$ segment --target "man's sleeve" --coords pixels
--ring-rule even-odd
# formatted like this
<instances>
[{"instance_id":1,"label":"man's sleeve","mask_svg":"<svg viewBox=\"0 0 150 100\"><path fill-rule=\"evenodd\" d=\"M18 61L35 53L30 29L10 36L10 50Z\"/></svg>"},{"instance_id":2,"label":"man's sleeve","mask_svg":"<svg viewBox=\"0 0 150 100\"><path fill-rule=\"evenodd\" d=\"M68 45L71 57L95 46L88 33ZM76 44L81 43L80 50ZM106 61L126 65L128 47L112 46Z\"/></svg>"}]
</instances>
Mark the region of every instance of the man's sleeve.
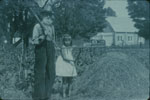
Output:
<instances>
[{"instance_id":1,"label":"man's sleeve","mask_svg":"<svg viewBox=\"0 0 150 100\"><path fill-rule=\"evenodd\" d=\"M39 34L40 36L39 29L40 28L39 24L36 24L33 29L33 30L32 43L35 44L39 44Z\"/></svg>"}]
</instances>

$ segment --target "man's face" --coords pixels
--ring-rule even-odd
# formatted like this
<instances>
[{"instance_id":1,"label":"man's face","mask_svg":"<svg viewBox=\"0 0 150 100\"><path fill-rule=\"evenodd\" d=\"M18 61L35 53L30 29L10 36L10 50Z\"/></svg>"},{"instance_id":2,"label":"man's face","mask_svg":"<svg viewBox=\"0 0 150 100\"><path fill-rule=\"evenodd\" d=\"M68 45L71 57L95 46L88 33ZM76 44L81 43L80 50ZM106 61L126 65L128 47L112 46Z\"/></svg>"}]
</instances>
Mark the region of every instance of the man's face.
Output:
<instances>
[{"instance_id":1,"label":"man's face","mask_svg":"<svg viewBox=\"0 0 150 100\"><path fill-rule=\"evenodd\" d=\"M44 23L52 24L53 22L50 16L47 16L43 18Z\"/></svg>"}]
</instances>

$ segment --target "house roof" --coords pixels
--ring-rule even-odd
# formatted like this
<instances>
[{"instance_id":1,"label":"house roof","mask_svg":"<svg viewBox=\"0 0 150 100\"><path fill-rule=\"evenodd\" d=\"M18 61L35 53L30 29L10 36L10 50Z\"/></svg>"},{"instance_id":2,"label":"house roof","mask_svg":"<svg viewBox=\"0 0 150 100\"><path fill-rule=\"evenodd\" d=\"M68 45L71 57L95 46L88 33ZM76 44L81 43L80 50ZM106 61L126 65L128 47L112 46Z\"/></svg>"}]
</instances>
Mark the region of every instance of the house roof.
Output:
<instances>
[{"instance_id":1,"label":"house roof","mask_svg":"<svg viewBox=\"0 0 150 100\"><path fill-rule=\"evenodd\" d=\"M95 40L99 39L98 40L100 39L104 36L113 36L113 33L111 32L106 32L108 33L102 32L98 33L96 33L98 34L94 36L89 39Z\"/></svg>"},{"instance_id":2,"label":"house roof","mask_svg":"<svg viewBox=\"0 0 150 100\"><path fill-rule=\"evenodd\" d=\"M127 17L107 17L106 20L108 21L115 32L138 32L138 29L133 25L135 24L132 20L131 18Z\"/></svg>"},{"instance_id":3,"label":"house roof","mask_svg":"<svg viewBox=\"0 0 150 100\"><path fill-rule=\"evenodd\" d=\"M105 36L113 35L113 33L111 32L106 32L108 33L103 32L99 32L96 36L106 35Z\"/></svg>"}]
</instances>

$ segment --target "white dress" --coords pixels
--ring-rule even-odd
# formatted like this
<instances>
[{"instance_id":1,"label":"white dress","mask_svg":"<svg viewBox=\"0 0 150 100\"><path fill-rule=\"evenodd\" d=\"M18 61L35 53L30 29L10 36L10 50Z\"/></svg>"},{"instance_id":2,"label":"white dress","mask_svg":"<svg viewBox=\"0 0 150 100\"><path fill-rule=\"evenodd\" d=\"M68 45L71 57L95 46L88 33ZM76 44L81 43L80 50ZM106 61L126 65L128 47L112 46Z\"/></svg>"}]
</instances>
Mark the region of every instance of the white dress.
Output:
<instances>
[{"instance_id":1,"label":"white dress","mask_svg":"<svg viewBox=\"0 0 150 100\"><path fill-rule=\"evenodd\" d=\"M63 57L61 55L59 56L58 57L56 61L56 76L68 77L72 77L77 76L77 74L75 66L73 62L71 63L64 61ZM64 54L66 59L71 60L73 60L72 52L72 48L68 48L64 46L62 48L63 55Z\"/></svg>"}]
</instances>

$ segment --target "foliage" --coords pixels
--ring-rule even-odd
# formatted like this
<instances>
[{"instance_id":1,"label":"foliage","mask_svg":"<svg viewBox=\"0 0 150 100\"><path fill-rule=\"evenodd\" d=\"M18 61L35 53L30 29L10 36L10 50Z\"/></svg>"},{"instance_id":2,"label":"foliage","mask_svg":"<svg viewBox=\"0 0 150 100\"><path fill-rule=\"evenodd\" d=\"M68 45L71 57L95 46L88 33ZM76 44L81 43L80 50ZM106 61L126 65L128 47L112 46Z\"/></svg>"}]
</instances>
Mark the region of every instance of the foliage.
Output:
<instances>
[{"instance_id":1,"label":"foliage","mask_svg":"<svg viewBox=\"0 0 150 100\"><path fill-rule=\"evenodd\" d=\"M97 32L101 32L105 26L105 10L103 7L105 3L105 1L103 0L93 0L95 1L87 0L55 0L58 1L50 5L48 2L47 6L52 6L53 13L55 17L55 21L54 22L56 30L57 35L61 36L63 34L67 33L73 36L74 37L79 35L82 36L87 37L92 34ZM40 8L34 0L6 0L1 3L1 5L2 5L0 10L3 14L0 16L2 19L0 22L3 29L3 31L4 29L7 33L9 28L10 32L10 34L5 37L10 37L10 41L13 36L17 35L25 37L29 35L28 33L31 33L33 28L33 26L35 23L35 19L30 12L28 8L33 8L35 13L39 15L42 8ZM10 24L10 29L8 26L9 22ZM21 34L15 34L16 32Z\"/></svg>"},{"instance_id":2,"label":"foliage","mask_svg":"<svg viewBox=\"0 0 150 100\"><path fill-rule=\"evenodd\" d=\"M26 50L30 52L26 52L25 61L22 68L21 58L22 54L19 45L17 48L11 47L7 45L0 45L0 54L1 58L0 59L0 63L1 67L0 68L0 96L3 98L27 98L31 98L32 89L34 77L33 78L34 72L33 73L34 64L34 50L33 46L28 46L30 47ZM105 51L107 50L100 48L80 48L81 52L78 58L75 63L78 73L78 78L82 77L83 76L89 76L89 74L84 75L85 72L88 73L93 71L88 69L90 65L92 69L101 68L97 66L92 66L96 64L97 64L99 60L103 58L108 58L105 56L107 52L110 53L108 52L114 53L114 49ZM132 49L119 49L118 52L122 52L130 57L132 56L134 59L138 60L138 61L137 65L139 63L143 65L142 67L145 67L145 65L150 66L146 64L149 64L148 50L146 49L139 49L141 50L136 49L130 50ZM60 92L61 88L60 89L61 85L59 82L54 84L55 85L54 90L58 91L58 93ZM111 66L106 68L111 68L114 64L108 63L115 59L110 57L109 59L105 59L107 63L107 64ZM76 59L78 52L79 54L79 49L77 48L73 50L73 54ZM106 63L105 62L102 66L102 68L105 68ZM87 82L88 78L87 80L86 78L81 81ZM80 78L79 80L75 79L75 82L79 82ZM83 84L76 84L77 86L81 86ZM99 80L93 80L92 78L93 82L97 81ZM27 77L24 77L25 75L26 72ZM105 61L103 60L99 61L101 62ZM53 91L53 95L57 95L54 93ZM116 56L115 53L113 56ZM134 63L135 63L135 61L131 62ZM93 86L97 86L95 85L90 85ZM60 80L56 80L56 82L58 81ZM121 56L120 56L121 58L123 57ZM120 68L120 66L117 67ZM56 89L60 88L59 89L59 90Z\"/></svg>"},{"instance_id":3,"label":"foliage","mask_svg":"<svg viewBox=\"0 0 150 100\"><path fill-rule=\"evenodd\" d=\"M128 8L129 14L133 20L134 21L136 22L135 27L137 27L139 30L138 34L146 39L150 39L150 34L149 36L150 32L149 28L150 26L149 26L150 24L150 14L149 16L150 12L150 8L149 10L150 6L150 3L148 1L144 0L128 0L128 4L129 4Z\"/></svg>"},{"instance_id":4,"label":"foliage","mask_svg":"<svg viewBox=\"0 0 150 100\"><path fill-rule=\"evenodd\" d=\"M31 13L29 12L29 8L31 7L35 9L36 7L36 11L38 7L37 7L33 1L34 0L12 0L14 1L10 0L3 0L2 2L1 0L1 5L0 12L3 14L0 14L0 25L5 34L2 35L6 36L10 43L12 43L12 38L16 36L22 37L23 38L27 38L32 31L33 26L35 23L35 19Z\"/></svg>"},{"instance_id":5,"label":"foliage","mask_svg":"<svg viewBox=\"0 0 150 100\"><path fill-rule=\"evenodd\" d=\"M32 86L33 80L33 74L34 57L33 48L31 47L27 50L30 50L31 51L25 54L27 54L26 57L27 57L23 66L21 62L22 53L20 49L22 47L15 48L12 46L8 45L4 45L0 44L0 46L3 48L0 48L0 57L1 55L0 62L0 96L4 99L18 99L19 97L22 98L31 97ZM26 78L25 76L26 73Z\"/></svg>"},{"instance_id":6,"label":"foliage","mask_svg":"<svg viewBox=\"0 0 150 100\"><path fill-rule=\"evenodd\" d=\"M105 27L104 22L105 24L105 10L103 8L104 4L104 0L59 0L61 1L52 6L55 18L55 25L56 31L59 36L66 33L69 34L74 37L78 35L86 37L90 34L88 33L101 32L104 27Z\"/></svg>"}]
</instances>

